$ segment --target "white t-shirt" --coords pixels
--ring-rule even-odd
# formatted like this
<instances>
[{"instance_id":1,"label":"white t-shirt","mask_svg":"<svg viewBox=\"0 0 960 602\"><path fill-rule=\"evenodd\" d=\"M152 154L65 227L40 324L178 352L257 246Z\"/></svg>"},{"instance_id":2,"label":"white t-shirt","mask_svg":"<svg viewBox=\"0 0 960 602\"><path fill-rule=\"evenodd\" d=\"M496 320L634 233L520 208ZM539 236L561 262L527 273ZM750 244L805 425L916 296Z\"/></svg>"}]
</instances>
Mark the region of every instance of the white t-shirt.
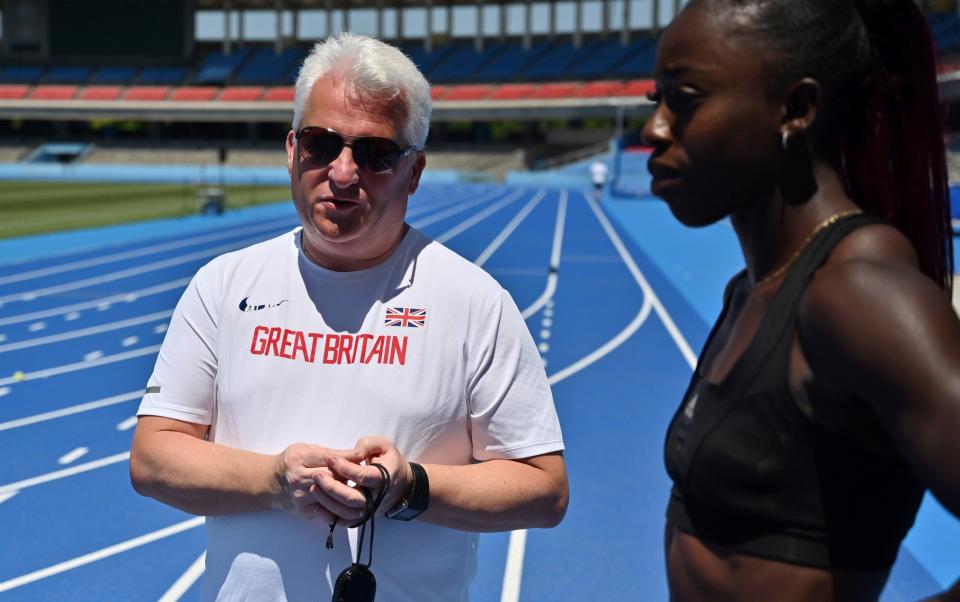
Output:
<instances>
[{"instance_id":1,"label":"white t-shirt","mask_svg":"<svg viewBox=\"0 0 960 602\"><path fill-rule=\"evenodd\" d=\"M497 458L525 458L563 449L561 432L540 357L518 309L506 291L484 271L412 228L387 262L366 270L337 273L317 266L299 250L300 228L271 240L217 258L199 270L177 305L138 413L209 425L211 442L273 455L296 441L350 449L362 435L385 435L410 461L459 465ZM208 518L204 600L329 600L337 575L355 559L356 530L336 528L334 550L323 547L329 526L275 510ZM476 566L478 535L416 521L377 520L372 569L377 581L377 599L390 602L466 600ZM367 542L360 561L367 562Z\"/></svg>"},{"instance_id":2,"label":"white t-shirt","mask_svg":"<svg viewBox=\"0 0 960 602\"><path fill-rule=\"evenodd\" d=\"M596 185L602 185L605 183L608 176L609 170L608 166L603 161L597 161L592 163L589 168L591 176L591 181Z\"/></svg>"}]
</instances>

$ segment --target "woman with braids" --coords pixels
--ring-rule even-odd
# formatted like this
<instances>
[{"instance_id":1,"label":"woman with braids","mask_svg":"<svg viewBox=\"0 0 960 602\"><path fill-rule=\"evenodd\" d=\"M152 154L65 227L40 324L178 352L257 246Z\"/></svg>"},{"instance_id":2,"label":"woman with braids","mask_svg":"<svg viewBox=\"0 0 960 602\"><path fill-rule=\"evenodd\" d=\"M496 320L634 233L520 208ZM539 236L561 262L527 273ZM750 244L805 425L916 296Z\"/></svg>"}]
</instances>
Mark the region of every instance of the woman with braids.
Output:
<instances>
[{"instance_id":1,"label":"woman with braids","mask_svg":"<svg viewBox=\"0 0 960 602\"><path fill-rule=\"evenodd\" d=\"M913 1L775 0L693 0L663 34L657 53L655 109L643 132L653 151L649 164L653 193L664 199L679 222L700 227L730 216L747 265L726 287L724 308L706 344L694 377L666 435L665 460L674 485L667 513L666 554L670 589L675 600L746 601L877 601L927 487L954 515L960 515L960 323L948 301L953 269L945 161L931 40L923 15Z\"/></svg>"}]
</instances>

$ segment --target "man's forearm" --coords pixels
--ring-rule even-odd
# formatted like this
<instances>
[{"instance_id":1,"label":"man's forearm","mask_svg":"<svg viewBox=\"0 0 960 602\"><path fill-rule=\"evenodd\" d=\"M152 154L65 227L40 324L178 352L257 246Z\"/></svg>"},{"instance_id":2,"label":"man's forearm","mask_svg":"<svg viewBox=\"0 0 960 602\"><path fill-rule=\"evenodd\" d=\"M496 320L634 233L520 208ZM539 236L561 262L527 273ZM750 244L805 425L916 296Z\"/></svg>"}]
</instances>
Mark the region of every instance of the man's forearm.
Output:
<instances>
[{"instance_id":1,"label":"man's forearm","mask_svg":"<svg viewBox=\"0 0 960 602\"><path fill-rule=\"evenodd\" d=\"M568 488L563 457L559 453L540 456L522 461L508 460L493 460L466 466L455 466L430 464L424 465L430 480L430 497L428 510L419 520L462 530L482 532L505 531L528 528L551 528L561 521L566 510L568 499Z\"/></svg>"},{"instance_id":2,"label":"man's forearm","mask_svg":"<svg viewBox=\"0 0 960 602\"><path fill-rule=\"evenodd\" d=\"M130 461L131 479L138 492L190 513L201 515L216 515L269 509L279 495L282 487L275 476L275 460L273 456L244 451L215 444L182 432L168 431L156 431L135 439Z\"/></svg>"}]
</instances>

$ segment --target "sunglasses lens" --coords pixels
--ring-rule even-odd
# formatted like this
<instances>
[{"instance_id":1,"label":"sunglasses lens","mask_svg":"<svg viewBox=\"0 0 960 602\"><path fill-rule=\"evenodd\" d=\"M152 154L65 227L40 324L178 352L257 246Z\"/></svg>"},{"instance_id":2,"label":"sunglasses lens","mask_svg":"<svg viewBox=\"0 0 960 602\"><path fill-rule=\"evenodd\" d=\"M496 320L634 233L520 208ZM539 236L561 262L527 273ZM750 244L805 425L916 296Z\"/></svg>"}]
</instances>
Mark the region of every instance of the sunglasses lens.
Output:
<instances>
[{"instance_id":1,"label":"sunglasses lens","mask_svg":"<svg viewBox=\"0 0 960 602\"><path fill-rule=\"evenodd\" d=\"M388 139L380 138L364 138L356 140L353 144L354 156L358 166L377 172L381 172L393 169L400 157L401 151L397 144Z\"/></svg>"},{"instance_id":2,"label":"sunglasses lens","mask_svg":"<svg viewBox=\"0 0 960 602\"><path fill-rule=\"evenodd\" d=\"M334 133L323 131L313 131L307 133L301 134L300 138L301 152L305 159L322 164L330 163L339 155L343 148L344 142L342 138Z\"/></svg>"}]
</instances>

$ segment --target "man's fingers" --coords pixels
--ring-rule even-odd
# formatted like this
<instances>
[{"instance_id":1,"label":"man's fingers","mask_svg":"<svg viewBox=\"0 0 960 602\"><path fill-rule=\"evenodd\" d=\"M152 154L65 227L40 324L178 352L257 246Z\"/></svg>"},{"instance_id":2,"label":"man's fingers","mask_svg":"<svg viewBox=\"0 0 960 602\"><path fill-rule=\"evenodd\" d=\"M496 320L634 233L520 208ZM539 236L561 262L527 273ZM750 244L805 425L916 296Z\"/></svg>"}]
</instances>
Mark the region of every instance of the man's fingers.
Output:
<instances>
[{"instance_id":1,"label":"man's fingers","mask_svg":"<svg viewBox=\"0 0 960 602\"><path fill-rule=\"evenodd\" d=\"M368 465L362 465L349 462L339 459L334 459L329 467L330 471L335 475L352 481L359 486L376 489L383 485L383 480L382 475L376 467Z\"/></svg>"}]
</instances>

